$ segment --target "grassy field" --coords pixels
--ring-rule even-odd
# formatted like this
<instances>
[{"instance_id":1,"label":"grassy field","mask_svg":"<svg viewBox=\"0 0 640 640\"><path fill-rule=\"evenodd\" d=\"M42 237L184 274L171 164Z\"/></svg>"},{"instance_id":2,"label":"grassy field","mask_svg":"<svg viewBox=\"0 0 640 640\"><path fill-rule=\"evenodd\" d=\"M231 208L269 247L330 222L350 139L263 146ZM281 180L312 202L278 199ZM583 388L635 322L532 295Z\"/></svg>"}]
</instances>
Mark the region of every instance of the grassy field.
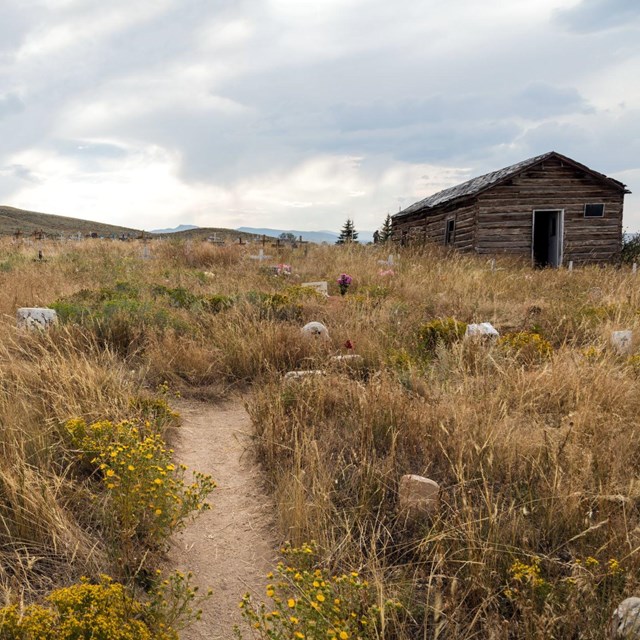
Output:
<instances>
[{"instance_id":1,"label":"grassy field","mask_svg":"<svg viewBox=\"0 0 640 640\"><path fill-rule=\"evenodd\" d=\"M139 243L45 244L46 262L33 261L33 248L0 241L0 445L5 462L0 469L0 594L5 605L40 600L46 592L106 573L147 597L168 536L188 515L186 508L164 520L172 498L154 494L153 509L131 503L124 479L140 488L154 482L140 464L117 485L108 476L113 450L162 460L163 470L172 466L165 445L177 423L169 408L172 392L216 402L232 390L247 390L255 432L254 446L276 501L281 537L299 549L313 540L314 569L325 576L357 573L369 585L340 583L361 607L346 638L605 638L610 614L620 600L640 590L640 438L639 351L618 355L609 345L612 330L640 328L640 286L628 267L535 271L518 262L498 259L496 271L476 257L404 250L391 275L378 263L390 250L359 246L272 250L274 261L292 264L293 276L280 276L248 257L256 248L176 241L154 243L146 261ZM441 485L438 511L412 519L398 506L398 479L408 472L427 476ZM62 323L47 333L25 333L15 329L15 309L21 306L54 306ZM461 340L464 323L490 321L503 336L494 343ZM312 319L325 323L331 336L328 341L305 341L299 329ZM258 637L294 638L275 617L249 632ZM282 374L294 369L322 369L326 374L288 383ZM329 300L301 286L303 281L329 280ZM350 369L329 357L357 353L363 365ZM202 478L190 512L197 512L210 488ZM337 277L344 271L354 278L345 296L338 295Z\"/></svg>"}]
</instances>

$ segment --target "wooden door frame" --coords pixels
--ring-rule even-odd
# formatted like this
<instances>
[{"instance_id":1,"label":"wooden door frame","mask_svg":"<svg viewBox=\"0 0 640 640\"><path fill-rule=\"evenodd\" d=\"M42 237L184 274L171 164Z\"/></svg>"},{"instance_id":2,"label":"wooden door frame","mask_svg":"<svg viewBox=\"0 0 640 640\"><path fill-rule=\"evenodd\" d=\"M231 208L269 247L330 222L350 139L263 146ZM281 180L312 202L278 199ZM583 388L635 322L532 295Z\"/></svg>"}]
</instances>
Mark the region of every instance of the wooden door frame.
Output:
<instances>
[{"instance_id":1,"label":"wooden door frame","mask_svg":"<svg viewBox=\"0 0 640 640\"><path fill-rule=\"evenodd\" d=\"M565 210L561 208L544 207L546 208L532 209L532 222L531 245L531 262L532 266L535 266L534 244L535 236L535 214L538 212L555 212L559 214L558 219L558 227L557 232L559 236L559 247L557 268L563 265L564 251L564 218Z\"/></svg>"}]
</instances>

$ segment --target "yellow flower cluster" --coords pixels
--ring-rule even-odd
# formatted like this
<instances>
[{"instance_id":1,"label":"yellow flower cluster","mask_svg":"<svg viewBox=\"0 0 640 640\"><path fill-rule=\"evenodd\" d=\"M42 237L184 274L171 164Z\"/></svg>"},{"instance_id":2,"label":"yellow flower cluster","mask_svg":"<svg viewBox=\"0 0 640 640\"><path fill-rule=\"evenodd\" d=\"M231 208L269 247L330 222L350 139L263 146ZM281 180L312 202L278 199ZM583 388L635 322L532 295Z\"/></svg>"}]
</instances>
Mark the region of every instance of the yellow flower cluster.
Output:
<instances>
[{"instance_id":1,"label":"yellow flower cluster","mask_svg":"<svg viewBox=\"0 0 640 640\"><path fill-rule=\"evenodd\" d=\"M428 351L433 351L439 342L448 346L460 340L464 337L467 327L466 323L460 321L450 317L442 319L435 319L425 324L420 328L419 333L420 338L423 348Z\"/></svg>"},{"instance_id":2,"label":"yellow flower cluster","mask_svg":"<svg viewBox=\"0 0 640 640\"><path fill-rule=\"evenodd\" d=\"M511 578L516 581L524 584L528 584L534 587L541 586L544 582L542 577L538 559L536 557L532 564L527 564L517 561L511 565L510 570Z\"/></svg>"},{"instance_id":3,"label":"yellow flower cluster","mask_svg":"<svg viewBox=\"0 0 640 640\"><path fill-rule=\"evenodd\" d=\"M66 426L74 444L98 475L109 493L113 512L114 523L120 539L137 537L157 547L163 547L171 532L183 525L189 513L209 509L205 499L216 485L210 476L196 472L190 485L185 480L186 466L172 463L172 450L168 449L158 433L149 433L151 426L147 421L141 430L136 424L126 421L118 423L103 421L87 424L84 420L75 419L67 422Z\"/></svg>"},{"instance_id":4,"label":"yellow flower cluster","mask_svg":"<svg viewBox=\"0 0 640 640\"><path fill-rule=\"evenodd\" d=\"M250 595L246 594L240 604L243 617L247 622L254 638L283 640L292 638L312 640L319 638L333 640L362 640L370 638L379 638L381 610L376 603L376 596L366 580L361 579L357 571L332 577L320 568L305 568L316 555L312 545L306 544L299 548L288 547L283 550L288 562L279 564L277 568L277 581L267 585L266 594L271 603L254 606ZM388 600L385 606L400 607L397 602ZM299 559L301 563L291 563L292 559ZM237 636L241 638L240 630L236 630ZM267 578L275 578L272 573Z\"/></svg>"},{"instance_id":5,"label":"yellow flower cluster","mask_svg":"<svg viewBox=\"0 0 640 640\"><path fill-rule=\"evenodd\" d=\"M538 334L526 331L511 333L506 334L498 340L498 345L507 351L512 353L518 360L526 364L540 362L551 357L553 350L551 343Z\"/></svg>"},{"instance_id":6,"label":"yellow flower cluster","mask_svg":"<svg viewBox=\"0 0 640 640\"><path fill-rule=\"evenodd\" d=\"M90 584L86 579L75 585L53 591L47 598L47 606L32 605L21 611L17 604L0 609L0 637L12 639L57 640L75 640L81 638L90 638L94 640L177 640L178 634L167 625L156 626L153 619L147 618L148 607L133 597L122 584L112 582L107 576L102 576L99 584Z\"/></svg>"}]
</instances>

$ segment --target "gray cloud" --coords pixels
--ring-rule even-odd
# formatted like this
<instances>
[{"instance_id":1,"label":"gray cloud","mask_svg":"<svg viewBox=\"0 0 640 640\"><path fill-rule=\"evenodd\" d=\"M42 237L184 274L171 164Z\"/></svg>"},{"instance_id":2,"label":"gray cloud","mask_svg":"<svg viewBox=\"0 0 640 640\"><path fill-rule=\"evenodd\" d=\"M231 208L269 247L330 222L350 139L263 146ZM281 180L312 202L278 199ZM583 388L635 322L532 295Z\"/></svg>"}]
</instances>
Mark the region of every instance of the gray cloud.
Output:
<instances>
[{"instance_id":1,"label":"gray cloud","mask_svg":"<svg viewBox=\"0 0 640 640\"><path fill-rule=\"evenodd\" d=\"M180 187L206 198L211 187L233 194L247 182L270 196L247 207L275 212L273 201L336 200L298 183L326 177L298 178L301 168L325 158L360 157L357 185L344 190L368 193L362 211L419 195L425 184L414 178L398 178L397 186L378 187L385 172L421 175L420 165L439 167L445 176L452 166L478 174L554 148L602 171L631 171L640 166L638 145L639 97L622 78L599 91L599 83L627 66L637 70L637 36L632 29L613 30L614 25L630 25L639 16L634 1L584 0L574 8L536 13L523 6L506 14L497 0L487 0L482 7L470 0L452 0L448 4L408 0L400 11L386 0L342 0L306 5L285 0L159 0L151 4L136 0L65 2L38 0L7 11L0 26L0 107L0 166L20 165L46 182L48 171L73 184L74 172L90 174L90 180L106 180L127 162L174 162ZM24 177L0 171L0 195L27 194ZM294 197L284 192L274 197L274 176L303 193ZM597 28L598 38L575 37ZM323 208L304 210L323 220ZM356 197L334 206L358 206Z\"/></svg>"},{"instance_id":2,"label":"gray cloud","mask_svg":"<svg viewBox=\"0 0 640 640\"><path fill-rule=\"evenodd\" d=\"M558 23L572 31L580 33L592 33L609 29L623 27L630 28L637 27L640 22L640 5L634 0L583 0L575 6L568 9L558 10L556 16Z\"/></svg>"},{"instance_id":3,"label":"gray cloud","mask_svg":"<svg viewBox=\"0 0 640 640\"><path fill-rule=\"evenodd\" d=\"M24 109L24 105L19 97L14 93L8 93L10 94L0 95L0 119L1 119L10 115L18 113Z\"/></svg>"}]
</instances>

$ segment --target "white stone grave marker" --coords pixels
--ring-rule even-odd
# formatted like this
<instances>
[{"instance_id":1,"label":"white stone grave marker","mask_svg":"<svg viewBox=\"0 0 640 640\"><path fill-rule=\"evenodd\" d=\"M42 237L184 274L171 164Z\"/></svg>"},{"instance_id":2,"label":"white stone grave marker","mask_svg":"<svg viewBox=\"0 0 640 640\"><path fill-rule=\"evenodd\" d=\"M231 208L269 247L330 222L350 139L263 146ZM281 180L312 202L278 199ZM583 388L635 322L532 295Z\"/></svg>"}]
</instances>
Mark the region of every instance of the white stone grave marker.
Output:
<instances>
[{"instance_id":1,"label":"white stone grave marker","mask_svg":"<svg viewBox=\"0 0 640 640\"><path fill-rule=\"evenodd\" d=\"M640 640L640 597L630 597L621 602L612 615L611 632L611 638L614 640Z\"/></svg>"},{"instance_id":2,"label":"white stone grave marker","mask_svg":"<svg viewBox=\"0 0 640 640\"><path fill-rule=\"evenodd\" d=\"M611 344L614 350L620 355L625 355L631 353L632 350L633 334L632 330L612 331L611 338Z\"/></svg>"},{"instance_id":3,"label":"white stone grave marker","mask_svg":"<svg viewBox=\"0 0 640 640\"><path fill-rule=\"evenodd\" d=\"M328 281L319 281L317 282L310 282L302 283L302 285L300 286L313 288L317 293L324 295L328 297Z\"/></svg>"},{"instance_id":4,"label":"white stone grave marker","mask_svg":"<svg viewBox=\"0 0 640 640\"><path fill-rule=\"evenodd\" d=\"M387 260L378 260L378 264L383 265L390 267L396 266L396 261L394 258L393 254L390 254Z\"/></svg>"},{"instance_id":5,"label":"white stone grave marker","mask_svg":"<svg viewBox=\"0 0 640 640\"><path fill-rule=\"evenodd\" d=\"M425 513L431 513L437 510L439 503L439 484L428 478L413 474L409 474L401 477L399 487L399 504L401 510L412 510Z\"/></svg>"},{"instance_id":6,"label":"white stone grave marker","mask_svg":"<svg viewBox=\"0 0 640 640\"><path fill-rule=\"evenodd\" d=\"M315 376L324 375L324 371L320 370L300 370L296 371L291 371L286 373L284 377L286 381L293 381Z\"/></svg>"},{"instance_id":7,"label":"white stone grave marker","mask_svg":"<svg viewBox=\"0 0 640 640\"><path fill-rule=\"evenodd\" d=\"M465 333L465 337L470 338L484 338L497 339L499 336L499 332L494 328L492 324L488 322L476 324L468 324Z\"/></svg>"},{"instance_id":8,"label":"white stone grave marker","mask_svg":"<svg viewBox=\"0 0 640 640\"><path fill-rule=\"evenodd\" d=\"M327 328L322 323L314 321L306 324L301 330L302 334L306 337L312 338L316 338L329 339L329 334Z\"/></svg>"},{"instance_id":9,"label":"white stone grave marker","mask_svg":"<svg viewBox=\"0 0 640 640\"><path fill-rule=\"evenodd\" d=\"M57 315L56 310L44 308L17 308L17 324L18 328L37 329L45 329L57 323Z\"/></svg>"}]
</instances>

